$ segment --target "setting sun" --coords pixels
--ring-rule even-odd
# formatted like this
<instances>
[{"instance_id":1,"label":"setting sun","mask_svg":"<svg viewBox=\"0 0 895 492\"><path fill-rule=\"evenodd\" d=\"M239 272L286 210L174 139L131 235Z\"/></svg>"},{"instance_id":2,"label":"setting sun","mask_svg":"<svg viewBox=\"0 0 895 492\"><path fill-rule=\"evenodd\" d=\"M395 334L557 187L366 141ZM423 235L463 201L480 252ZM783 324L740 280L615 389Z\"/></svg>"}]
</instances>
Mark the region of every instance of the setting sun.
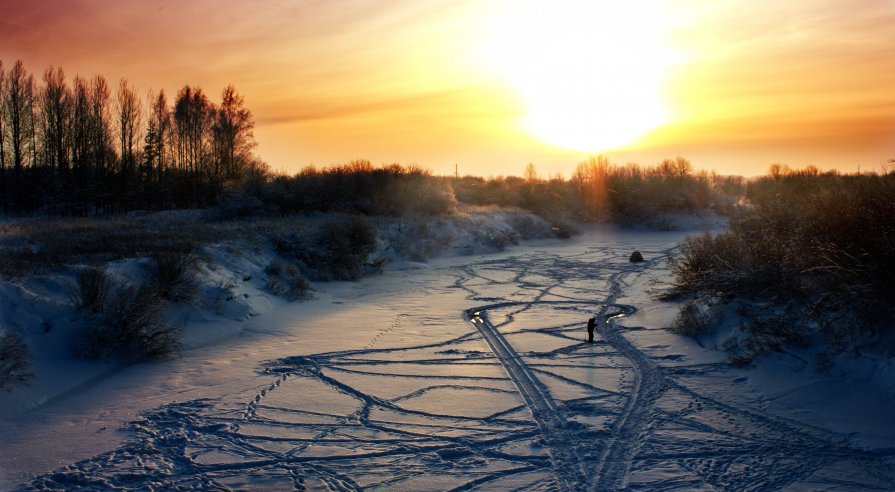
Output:
<instances>
[{"instance_id":1,"label":"setting sun","mask_svg":"<svg viewBox=\"0 0 895 492\"><path fill-rule=\"evenodd\" d=\"M170 96L186 83L213 92L233 83L255 115L259 155L277 170L291 173L308 164L338 164L361 158L376 162L418 163L438 173L471 172L502 174L518 172L530 161L543 173L569 173L591 153L604 153L613 161L652 164L671 156L684 155L697 167L735 174L760 175L773 162L850 170L878 168L895 153L895 29L895 4L873 0L835 2L828 0L760 1L634 0L623 2L568 0L362 0L265 2L262 6L231 0L137 2L32 0L11 3L3 12L0 59L8 70L19 58L38 83L46 67L63 67L67 81L100 73L112 82L126 77L141 95L162 89ZM129 26L127 30L99 29L95 26Z\"/></svg>"},{"instance_id":2,"label":"setting sun","mask_svg":"<svg viewBox=\"0 0 895 492\"><path fill-rule=\"evenodd\" d=\"M483 46L484 58L515 90L525 106L527 127L532 134L550 144L569 149L594 152L626 145L668 120L668 110L663 99L664 74L678 56L666 44L667 17L657 2L588 2L562 1L547 3L527 3L523 8L516 5L495 19L490 38Z\"/></svg>"}]
</instances>

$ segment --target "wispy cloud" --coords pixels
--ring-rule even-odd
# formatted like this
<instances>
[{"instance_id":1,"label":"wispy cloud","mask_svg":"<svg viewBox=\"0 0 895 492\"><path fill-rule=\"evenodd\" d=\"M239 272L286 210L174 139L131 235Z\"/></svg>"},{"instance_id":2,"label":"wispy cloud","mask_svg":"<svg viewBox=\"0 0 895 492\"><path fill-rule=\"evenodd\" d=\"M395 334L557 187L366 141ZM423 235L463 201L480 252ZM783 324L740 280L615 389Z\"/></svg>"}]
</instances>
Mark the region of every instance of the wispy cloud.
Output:
<instances>
[{"instance_id":1,"label":"wispy cloud","mask_svg":"<svg viewBox=\"0 0 895 492\"><path fill-rule=\"evenodd\" d=\"M51 64L64 67L69 76L103 74L110 78L127 77L142 90L165 88L171 94L184 84L198 84L213 96L228 83L234 83L255 113L262 152L277 149L265 157L279 162L338 161L340 149L351 148L351 156L367 148L426 158L425 146L432 148L433 164L477 157L484 166L519 158L527 152L545 157L544 146L518 124L526 106L474 56L476 39L489 24L481 19L495 4L510 12L516 3L502 0L276 0L261 2L222 0L123 2L111 0L32 0L4 3L0 17L0 59L7 65L20 58L36 74ZM812 140L858 160L872 152L892 154L895 123L895 5L891 0L794 0L783 2L768 0L666 0L675 7L675 18L668 18L669 39L687 55L665 84L676 120L641 143L644 150L658 142L672 154L711 148L715 160L741 159L748 148L773 145L776 151L822 158ZM568 159L569 153L556 148L553 155ZM766 153L755 151L761 167ZM304 133L287 139L285 131ZM632 37L641 26L631 25Z\"/></svg>"}]
</instances>

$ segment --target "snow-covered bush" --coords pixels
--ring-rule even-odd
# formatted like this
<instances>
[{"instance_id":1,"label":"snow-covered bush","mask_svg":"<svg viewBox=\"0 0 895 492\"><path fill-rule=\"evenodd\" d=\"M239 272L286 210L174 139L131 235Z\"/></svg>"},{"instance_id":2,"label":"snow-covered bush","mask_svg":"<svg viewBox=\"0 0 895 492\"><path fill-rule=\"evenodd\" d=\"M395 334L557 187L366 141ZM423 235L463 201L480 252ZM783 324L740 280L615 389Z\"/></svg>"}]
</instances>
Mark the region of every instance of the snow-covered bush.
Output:
<instances>
[{"instance_id":1,"label":"snow-covered bush","mask_svg":"<svg viewBox=\"0 0 895 492\"><path fill-rule=\"evenodd\" d=\"M109 292L111 284L105 268L103 267L89 267L78 270L75 275L75 283L69 286L69 295L74 305L83 310L95 313L101 311L106 297Z\"/></svg>"},{"instance_id":2,"label":"snow-covered bush","mask_svg":"<svg viewBox=\"0 0 895 492\"><path fill-rule=\"evenodd\" d=\"M166 308L163 300L152 286L148 284L137 286L110 282L111 288L103 299L93 324L80 333L74 343L74 350L77 355L87 358L134 360L169 357L180 347L181 327L168 323Z\"/></svg>"},{"instance_id":3,"label":"snow-covered bush","mask_svg":"<svg viewBox=\"0 0 895 492\"><path fill-rule=\"evenodd\" d=\"M789 316L780 315L757 314L753 316L747 316L733 334L724 341L722 347L728 353L728 362L735 367L745 367L751 364L754 360L772 352L780 352L786 347L805 347L808 341L803 324Z\"/></svg>"},{"instance_id":4,"label":"snow-covered bush","mask_svg":"<svg viewBox=\"0 0 895 492\"><path fill-rule=\"evenodd\" d=\"M296 300L308 298L312 289L310 284L297 266L293 264L283 262L278 260L274 260L264 269L268 276L267 285L267 289L279 295L282 295L291 300Z\"/></svg>"},{"instance_id":5,"label":"snow-covered bush","mask_svg":"<svg viewBox=\"0 0 895 492\"><path fill-rule=\"evenodd\" d=\"M33 375L27 371L30 365L31 359L27 346L21 336L16 332L7 332L5 333L0 333L0 389L5 389L9 390L14 383L23 383L28 381Z\"/></svg>"},{"instance_id":6,"label":"snow-covered bush","mask_svg":"<svg viewBox=\"0 0 895 492\"><path fill-rule=\"evenodd\" d=\"M473 238L482 245L502 252L506 247L519 244L519 235L514 229L507 227L503 228L491 227L484 226L473 231Z\"/></svg>"},{"instance_id":7,"label":"snow-covered bush","mask_svg":"<svg viewBox=\"0 0 895 492\"><path fill-rule=\"evenodd\" d=\"M199 288L203 278L196 256L191 254L178 252L164 252L151 254L148 272L150 281L157 292L162 298L173 301L190 303L195 301L199 294Z\"/></svg>"},{"instance_id":8,"label":"snow-covered bush","mask_svg":"<svg viewBox=\"0 0 895 492\"><path fill-rule=\"evenodd\" d=\"M529 212L520 210L512 210L505 213L506 217L506 221L518 235L523 240L548 238L554 235L554 231L551 226L546 220L539 216Z\"/></svg>"},{"instance_id":9,"label":"snow-covered bush","mask_svg":"<svg viewBox=\"0 0 895 492\"><path fill-rule=\"evenodd\" d=\"M329 217L312 227L307 227L277 235L273 239L274 244L279 253L297 262L302 271L311 279L324 281L339 280L358 280L363 274L369 257L376 249L378 242L378 232L372 222L361 216L340 214Z\"/></svg>"},{"instance_id":10,"label":"snow-covered bush","mask_svg":"<svg viewBox=\"0 0 895 492\"><path fill-rule=\"evenodd\" d=\"M695 301L691 301L682 306L678 315L669 329L672 332L681 335L696 338L711 334L713 331L710 320L710 317L705 308L701 303Z\"/></svg>"},{"instance_id":11,"label":"snow-covered bush","mask_svg":"<svg viewBox=\"0 0 895 492\"><path fill-rule=\"evenodd\" d=\"M567 239L579 233L580 229L576 223L572 220L564 217L559 217L552 220L552 224L551 228L555 236L562 239Z\"/></svg>"},{"instance_id":12,"label":"snow-covered bush","mask_svg":"<svg viewBox=\"0 0 895 492\"><path fill-rule=\"evenodd\" d=\"M12 225L0 226L0 273L12 278L50 271L69 265L98 263L116 259L143 257L153 252L192 251L196 244L207 243L223 239L218 231L206 224L190 218L172 218L153 217L149 218L126 218L106 219L82 218L23 220Z\"/></svg>"},{"instance_id":13,"label":"snow-covered bush","mask_svg":"<svg viewBox=\"0 0 895 492\"><path fill-rule=\"evenodd\" d=\"M895 176L819 174L813 169L766 177L750 184L747 192L752 204L732 215L730 231L713 236L707 235L687 239L678 257L671 261L676 293L717 298L728 301L738 298L780 309L785 322L768 322L762 310L745 312L747 320L740 331L751 340L739 339L732 347L741 361L772 350L808 342L802 333L813 333L812 340L834 351L849 351L879 343L892 343L895 299L895 220Z\"/></svg>"},{"instance_id":14,"label":"snow-covered bush","mask_svg":"<svg viewBox=\"0 0 895 492\"><path fill-rule=\"evenodd\" d=\"M454 229L449 221L442 219L435 220L423 217L419 218L403 218L382 225L380 232L383 236L383 240L401 257L413 261L423 261L437 256L447 249L455 238Z\"/></svg>"},{"instance_id":15,"label":"snow-covered bush","mask_svg":"<svg viewBox=\"0 0 895 492\"><path fill-rule=\"evenodd\" d=\"M378 234L374 225L368 220L362 217L345 215L333 217L324 222L319 228L316 243L317 247L305 252L305 262L313 267L321 279L350 280L358 280L364 272L364 267L370 254L375 251L378 241Z\"/></svg>"},{"instance_id":16,"label":"snow-covered bush","mask_svg":"<svg viewBox=\"0 0 895 492\"><path fill-rule=\"evenodd\" d=\"M219 220L231 220L262 216L266 214L266 206L259 198L242 189L233 189L223 194L215 208L210 210L209 216L214 219Z\"/></svg>"}]
</instances>

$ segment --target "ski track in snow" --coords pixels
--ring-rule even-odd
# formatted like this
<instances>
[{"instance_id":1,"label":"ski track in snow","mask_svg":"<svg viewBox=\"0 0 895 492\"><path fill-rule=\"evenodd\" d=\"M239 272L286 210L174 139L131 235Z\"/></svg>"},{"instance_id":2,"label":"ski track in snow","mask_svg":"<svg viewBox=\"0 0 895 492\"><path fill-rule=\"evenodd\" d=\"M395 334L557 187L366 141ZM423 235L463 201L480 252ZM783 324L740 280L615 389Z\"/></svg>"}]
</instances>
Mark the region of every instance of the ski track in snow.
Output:
<instances>
[{"instance_id":1,"label":"ski track in snow","mask_svg":"<svg viewBox=\"0 0 895 492\"><path fill-rule=\"evenodd\" d=\"M271 383L237 401L205 399L165 405L126 425L134 436L118 449L62 468L22 486L22 490L119 489L176 490L355 490L393 487L410 490L700 490L775 490L789 487L864 490L895 489L895 473L880 457L853 447L842 437L802 423L765 415L758 406L723 399L702 389L696 379L727 370L721 365L663 364L624 335L642 328L621 326L617 321L636 312L636 307L618 304L628 276L640 274L666 258L671 250L643 252L654 259L642 264L629 264L622 249L592 248L581 254L564 256L543 252L485 260L448 270L472 306L462 314L471 325L467 334L417 345L388 348L390 333L415 321L412 313L400 313L362 349L291 357L267 362L259 370ZM600 339L594 345L584 342L584 319L597 315ZM498 286L505 295L492 296Z\"/></svg>"}]
</instances>

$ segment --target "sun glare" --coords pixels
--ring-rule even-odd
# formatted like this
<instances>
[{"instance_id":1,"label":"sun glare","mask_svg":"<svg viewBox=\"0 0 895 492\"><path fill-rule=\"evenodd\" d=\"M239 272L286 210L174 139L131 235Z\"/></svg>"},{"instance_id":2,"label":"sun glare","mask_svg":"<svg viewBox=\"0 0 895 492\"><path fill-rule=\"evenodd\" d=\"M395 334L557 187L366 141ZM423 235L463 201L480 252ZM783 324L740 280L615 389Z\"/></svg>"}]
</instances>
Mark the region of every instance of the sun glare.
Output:
<instances>
[{"instance_id":1,"label":"sun glare","mask_svg":"<svg viewBox=\"0 0 895 492\"><path fill-rule=\"evenodd\" d=\"M594 152L627 145L668 120L668 111L663 100L663 75L674 63L676 55L666 43L663 25L667 19L660 2L631 0L621 1L560 1L511 3L495 18L483 52L485 61L513 86L526 107L526 123L530 132L545 142L563 148Z\"/></svg>"}]
</instances>

